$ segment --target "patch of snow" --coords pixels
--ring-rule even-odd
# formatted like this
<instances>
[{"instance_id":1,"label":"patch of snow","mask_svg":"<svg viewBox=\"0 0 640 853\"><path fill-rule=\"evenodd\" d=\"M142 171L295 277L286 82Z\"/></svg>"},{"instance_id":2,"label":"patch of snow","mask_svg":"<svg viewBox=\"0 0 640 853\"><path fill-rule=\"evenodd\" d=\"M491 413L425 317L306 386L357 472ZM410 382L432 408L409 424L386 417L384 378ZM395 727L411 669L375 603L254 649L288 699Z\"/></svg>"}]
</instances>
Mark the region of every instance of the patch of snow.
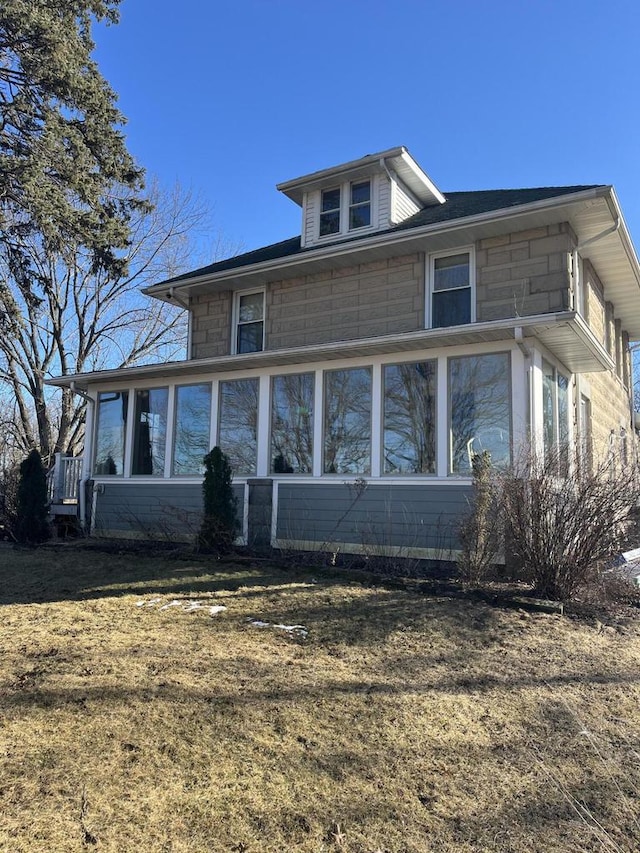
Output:
<instances>
[{"instance_id":1,"label":"patch of snow","mask_svg":"<svg viewBox=\"0 0 640 853\"><path fill-rule=\"evenodd\" d=\"M179 607L183 612L190 613L199 610L208 610L210 616L214 616L228 608L223 605L209 605L199 600L185 599L175 599L159 607L159 611L163 611L170 608ZM140 607L144 606L149 607L153 607L162 601L161 597L147 601L136 602L136 606Z\"/></svg>"},{"instance_id":2,"label":"patch of snow","mask_svg":"<svg viewBox=\"0 0 640 853\"><path fill-rule=\"evenodd\" d=\"M299 625L295 625L273 624L259 620L251 620L251 624L256 627L271 627L275 629L282 630L286 632L302 638L307 638L309 631L305 626Z\"/></svg>"}]
</instances>

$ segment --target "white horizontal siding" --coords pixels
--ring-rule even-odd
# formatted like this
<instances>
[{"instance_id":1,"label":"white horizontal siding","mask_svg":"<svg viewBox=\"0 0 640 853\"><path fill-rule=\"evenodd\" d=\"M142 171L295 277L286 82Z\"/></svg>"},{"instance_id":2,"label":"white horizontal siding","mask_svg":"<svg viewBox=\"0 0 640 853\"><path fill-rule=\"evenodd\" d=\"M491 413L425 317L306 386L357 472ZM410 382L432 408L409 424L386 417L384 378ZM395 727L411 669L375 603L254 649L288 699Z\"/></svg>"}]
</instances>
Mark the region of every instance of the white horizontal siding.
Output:
<instances>
[{"instance_id":1,"label":"white horizontal siding","mask_svg":"<svg viewBox=\"0 0 640 853\"><path fill-rule=\"evenodd\" d=\"M392 219L393 223L399 223L407 219L422 209L413 196L409 191L405 189L403 185L397 182L395 187L394 198L394 208L392 212Z\"/></svg>"}]
</instances>

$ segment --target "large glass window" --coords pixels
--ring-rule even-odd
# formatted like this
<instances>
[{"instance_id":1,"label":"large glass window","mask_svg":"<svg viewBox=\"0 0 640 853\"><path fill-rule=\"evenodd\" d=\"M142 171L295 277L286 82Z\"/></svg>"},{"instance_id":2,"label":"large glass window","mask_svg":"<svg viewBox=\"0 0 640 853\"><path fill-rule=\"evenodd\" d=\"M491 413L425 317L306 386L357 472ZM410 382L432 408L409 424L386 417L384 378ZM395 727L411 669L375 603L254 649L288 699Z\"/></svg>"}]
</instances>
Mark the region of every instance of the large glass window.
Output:
<instances>
[{"instance_id":1,"label":"large glass window","mask_svg":"<svg viewBox=\"0 0 640 853\"><path fill-rule=\"evenodd\" d=\"M237 301L236 353L238 354L263 351L264 345L264 307L265 295L263 291L247 294L238 294Z\"/></svg>"},{"instance_id":2,"label":"large glass window","mask_svg":"<svg viewBox=\"0 0 640 853\"><path fill-rule=\"evenodd\" d=\"M126 425L128 402L128 391L120 392L101 392L98 397L96 429L95 475L124 475L124 454Z\"/></svg>"},{"instance_id":3,"label":"large glass window","mask_svg":"<svg viewBox=\"0 0 640 853\"><path fill-rule=\"evenodd\" d=\"M253 378L220 382L219 438L217 443L229 458L234 476L255 475L257 462L257 436L259 381Z\"/></svg>"},{"instance_id":4,"label":"large glass window","mask_svg":"<svg viewBox=\"0 0 640 853\"><path fill-rule=\"evenodd\" d=\"M473 455L489 451L492 463L497 466L509 464L511 457L511 414L510 358L509 353L449 358L450 454L450 473L471 475Z\"/></svg>"},{"instance_id":5,"label":"large glass window","mask_svg":"<svg viewBox=\"0 0 640 853\"><path fill-rule=\"evenodd\" d=\"M469 252L432 258L431 279L432 285L431 326L437 328L465 324L471 322L472 287L471 274L471 256Z\"/></svg>"},{"instance_id":6,"label":"large glass window","mask_svg":"<svg viewBox=\"0 0 640 853\"><path fill-rule=\"evenodd\" d=\"M371 449L371 388L372 380L370 367L329 371L325 374L324 427L324 472L343 474L366 474L370 473Z\"/></svg>"},{"instance_id":7,"label":"large glass window","mask_svg":"<svg viewBox=\"0 0 640 853\"><path fill-rule=\"evenodd\" d=\"M569 379L544 359L542 363L543 377L543 444L545 456L557 454L559 461L565 465L568 463L569 436Z\"/></svg>"},{"instance_id":8,"label":"large glass window","mask_svg":"<svg viewBox=\"0 0 640 853\"><path fill-rule=\"evenodd\" d=\"M384 426L383 473L435 473L436 396L437 361L388 365L384 366Z\"/></svg>"},{"instance_id":9,"label":"large glass window","mask_svg":"<svg viewBox=\"0 0 640 853\"><path fill-rule=\"evenodd\" d=\"M349 222L349 230L370 226L371 222L371 186L370 181L365 181L351 184L350 193Z\"/></svg>"},{"instance_id":10,"label":"large glass window","mask_svg":"<svg viewBox=\"0 0 640 853\"><path fill-rule=\"evenodd\" d=\"M204 472L203 458L210 450L211 384L205 384L182 386L176 387L175 406L175 422L173 444L173 461L172 474L177 475L200 475Z\"/></svg>"},{"instance_id":11,"label":"large glass window","mask_svg":"<svg viewBox=\"0 0 640 853\"><path fill-rule=\"evenodd\" d=\"M293 374L273 377L272 382L271 437L271 472L275 474L292 473L313 473L313 412L314 374Z\"/></svg>"},{"instance_id":12,"label":"large glass window","mask_svg":"<svg viewBox=\"0 0 640 853\"><path fill-rule=\"evenodd\" d=\"M135 412L132 463L132 475L139 475L164 476L168 394L168 388L158 388L136 391L135 402Z\"/></svg>"}]
</instances>

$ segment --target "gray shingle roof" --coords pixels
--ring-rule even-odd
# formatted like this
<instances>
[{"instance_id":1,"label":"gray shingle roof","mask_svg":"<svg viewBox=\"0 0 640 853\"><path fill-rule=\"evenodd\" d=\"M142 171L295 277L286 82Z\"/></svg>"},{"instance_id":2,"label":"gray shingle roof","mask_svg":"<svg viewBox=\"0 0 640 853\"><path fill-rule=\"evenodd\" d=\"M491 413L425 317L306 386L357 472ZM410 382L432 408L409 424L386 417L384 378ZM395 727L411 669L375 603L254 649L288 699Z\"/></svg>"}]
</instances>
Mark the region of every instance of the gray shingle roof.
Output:
<instances>
[{"instance_id":1,"label":"gray shingle roof","mask_svg":"<svg viewBox=\"0 0 640 853\"><path fill-rule=\"evenodd\" d=\"M592 189L602 185L580 185L574 186L492 190L445 193L446 203L426 207L397 226L378 233L382 234L391 233L491 212ZM301 248L301 238L298 236L251 251L197 269L164 281L163 285L219 272L233 270L267 261L275 260L315 250L317 246ZM371 231L364 235L353 236L336 242L348 242L371 236Z\"/></svg>"}]
</instances>

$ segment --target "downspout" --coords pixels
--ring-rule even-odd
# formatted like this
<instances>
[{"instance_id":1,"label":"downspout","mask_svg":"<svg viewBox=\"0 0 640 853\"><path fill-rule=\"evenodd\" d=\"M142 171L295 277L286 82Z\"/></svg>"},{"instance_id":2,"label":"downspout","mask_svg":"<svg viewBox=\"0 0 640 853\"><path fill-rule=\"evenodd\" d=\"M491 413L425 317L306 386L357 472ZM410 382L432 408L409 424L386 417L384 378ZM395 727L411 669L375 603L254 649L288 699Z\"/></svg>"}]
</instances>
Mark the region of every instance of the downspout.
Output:
<instances>
[{"instance_id":1,"label":"downspout","mask_svg":"<svg viewBox=\"0 0 640 853\"><path fill-rule=\"evenodd\" d=\"M533 360L531 350L525 342L522 327L518 326L514 328L514 338L517 345L524 357L526 365L526 373L528 381L527 396L528 411L526 421L526 429L527 433L526 438L530 445L533 432L533 427L532 420L534 408Z\"/></svg>"},{"instance_id":2,"label":"downspout","mask_svg":"<svg viewBox=\"0 0 640 853\"><path fill-rule=\"evenodd\" d=\"M79 481L78 492L78 501L80 524L83 531L86 531L86 485L91 477L88 473L90 465L89 460L90 457L86 454L87 449L86 434L85 429L85 458L83 466L83 475ZM69 387L71 392L79 396L89 404L92 410L91 425L93 429L93 413L95 409L95 400L83 391L76 388L74 381L71 381Z\"/></svg>"},{"instance_id":3,"label":"downspout","mask_svg":"<svg viewBox=\"0 0 640 853\"><path fill-rule=\"evenodd\" d=\"M621 226L621 219L617 214L613 214L614 218L614 225L588 239L578 243L572 253L572 260L574 280L574 285L572 293L572 297L573 301L572 310L577 310L576 301L576 286L582 286L579 278L578 253L587 246L589 246L605 237L617 232ZM579 307L583 309L584 305Z\"/></svg>"},{"instance_id":4,"label":"downspout","mask_svg":"<svg viewBox=\"0 0 640 853\"><path fill-rule=\"evenodd\" d=\"M391 225L396 224L393 218L393 212L395 209L395 202L396 182L389 169L384 158L380 158L379 164L388 177L390 184L390 194L389 217L389 224Z\"/></svg>"}]
</instances>

